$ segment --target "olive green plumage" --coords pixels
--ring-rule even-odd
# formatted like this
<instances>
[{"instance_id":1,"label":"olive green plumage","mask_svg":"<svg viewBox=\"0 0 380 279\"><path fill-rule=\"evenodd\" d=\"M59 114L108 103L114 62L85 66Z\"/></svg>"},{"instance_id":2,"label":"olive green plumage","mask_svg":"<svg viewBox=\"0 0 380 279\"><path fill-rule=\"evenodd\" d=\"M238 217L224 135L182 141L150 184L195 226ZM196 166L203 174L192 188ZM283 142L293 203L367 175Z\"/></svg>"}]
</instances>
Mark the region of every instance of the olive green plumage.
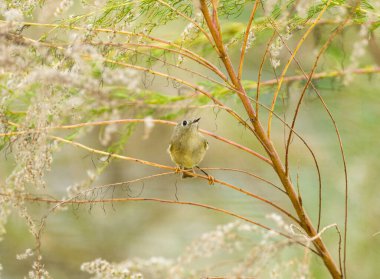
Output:
<instances>
[{"instance_id":1,"label":"olive green plumage","mask_svg":"<svg viewBox=\"0 0 380 279\"><path fill-rule=\"evenodd\" d=\"M184 120L179 123L175 128L168 149L168 151L173 162L181 169L191 169L196 166L202 161L208 148L208 142L202 135L199 131L198 124L200 118L193 120ZM186 175L184 172L182 178L191 177L191 175Z\"/></svg>"}]
</instances>

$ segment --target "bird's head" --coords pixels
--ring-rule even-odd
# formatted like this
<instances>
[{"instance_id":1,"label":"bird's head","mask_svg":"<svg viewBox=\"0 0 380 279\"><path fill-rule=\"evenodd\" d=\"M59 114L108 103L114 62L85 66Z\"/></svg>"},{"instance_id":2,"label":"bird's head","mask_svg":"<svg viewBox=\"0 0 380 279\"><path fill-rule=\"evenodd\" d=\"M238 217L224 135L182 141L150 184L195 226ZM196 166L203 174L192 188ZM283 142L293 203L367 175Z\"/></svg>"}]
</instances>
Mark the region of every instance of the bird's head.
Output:
<instances>
[{"instance_id":1,"label":"bird's head","mask_svg":"<svg viewBox=\"0 0 380 279\"><path fill-rule=\"evenodd\" d=\"M197 119L187 120L183 120L177 124L176 128L176 132L179 133L186 133L192 131L198 131L198 126L200 118L195 118Z\"/></svg>"}]
</instances>

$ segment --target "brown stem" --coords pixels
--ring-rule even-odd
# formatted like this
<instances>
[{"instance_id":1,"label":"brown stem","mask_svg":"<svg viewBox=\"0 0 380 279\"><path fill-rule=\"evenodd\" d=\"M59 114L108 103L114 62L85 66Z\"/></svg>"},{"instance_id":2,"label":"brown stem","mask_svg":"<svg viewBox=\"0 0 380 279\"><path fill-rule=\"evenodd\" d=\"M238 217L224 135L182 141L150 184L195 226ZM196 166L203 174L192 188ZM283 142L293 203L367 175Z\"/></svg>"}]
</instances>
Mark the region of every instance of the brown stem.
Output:
<instances>
[{"instance_id":1,"label":"brown stem","mask_svg":"<svg viewBox=\"0 0 380 279\"><path fill-rule=\"evenodd\" d=\"M122 160L131 161L141 164L148 165L153 167L175 171L177 168L157 163L136 158L107 152L100 150L94 149L80 143L55 136L48 136L51 138L60 142L66 143L76 147L78 147L91 152L94 153L106 156L109 158L117 158ZM261 201L269 205L283 213L295 222L300 225L301 225L295 216L294 216L289 212L282 208L276 204L258 195L256 195L248 191L231 184L218 179L214 179L213 182L227 187L234 190L242 193L250 197ZM190 170L183 170L184 173L190 174L193 176L208 180L209 176L201 175L194 173Z\"/></svg>"},{"instance_id":2,"label":"brown stem","mask_svg":"<svg viewBox=\"0 0 380 279\"><path fill-rule=\"evenodd\" d=\"M220 29L216 8L214 6L213 18L210 14L205 0L201 0L201 11L204 17L209 29L212 36L219 51L220 58L224 65L231 80L232 84L239 93L238 95L241 100L244 107L251 120L256 118L256 114L250 101L249 102L249 97L243 87L241 82L238 78L233 67L229 56L223 43L222 36ZM264 149L266 147L263 145Z\"/></svg>"},{"instance_id":3,"label":"brown stem","mask_svg":"<svg viewBox=\"0 0 380 279\"><path fill-rule=\"evenodd\" d=\"M314 237L318 234L302 205L293 185L289 178L278 154L273 144L266 133L261 123L257 117L250 101L243 87L234 70L230 59L223 44L221 36L220 27L214 25L218 24L217 13L213 12L213 19L210 14L205 0L201 0L201 9L211 34L220 53L220 57L234 86L242 94L238 94L255 130L255 135L262 144L270 157L273 164L273 168L277 174L286 191L289 198L301 222L301 226L310 238ZM316 237L313 241L314 244L326 266L333 278L342 278L342 275L338 267L335 263L331 255L320 237Z\"/></svg>"},{"instance_id":4,"label":"brown stem","mask_svg":"<svg viewBox=\"0 0 380 279\"><path fill-rule=\"evenodd\" d=\"M332 0L329 0L319 14L316 20L308 29L299 41L296 47L292 53L280 76L278 84L272 100L271 108L271 112L269 113L268 122L268 130L267 132L270 138L271 124L273 113L278 95L280 90L286 73L291 63L295 58L296 55L300 48L303 44L308 36L314 28L319 20L320 20L324 13L327 9L331 1ZM277 30L275 25L271 19L270 22L274 29Z\"/></svg>"},{"instance_id":5,"label":"brown stem","mask_svg":"<svg viewBox=\"0 0 380 279\"><path fill-rule=\"evenodd\" d=\"M305 211L301 203L293 185L288 176L274 147L272 143L267 136L264 129L259 121L254 121L253 125L254 125L256 132L257 136L261 138L261 140L266 146L267 151L268 149L268 154L272 160L274 169L278 175L299 218L302 227L311 239L318 234L311 221L309 217ZM333 278L342 278L341 274L338 267L334 261L332 257L321 238L319 237L314 240L313 242L315 246L320 253L320 255L325 264Z\"/></svg>"},{"instance_id":6,"label":"brown stem","mask_svg":"<svg viewBox=\"0 0 380 279\"><path fill-rule=\"evenodd\" d=\"M143 33L136 33L128 31L122 30L118 30L103 28L94 28L93 31L96 32L117 34L121 35L137 37L147 39L151 41L160 43L168 47L167 49L168 51L171 46L179 51L183 52L182 55L186 56L198 63L210 69L219 76L225 81L227 82L227 79L223 73L214 65L210 62L199 55L187 49L182 46L166 40L148 35ZM54 28L58 28L83 31L87 29L84 27L74 26L72 25L54 24L31 22L19 22L24 26L35 26L48 28L49 27ZM0 20L1 23L6 21Z\"/></svg>"},{"instance_id":7,"label":"brown stem","mask_svg":"<svg viewBox=\"0 0 380 279\"><path fill-rule=\"evenodd\" d=\"M266 57L269 52L270 46L276 34L274 31L273 34L267 44L264 55L263 54L262 60L260 65L257 79L256 94L256 112L258 118L259 113L259 109L260 85L263 68L266 58ZM277 83L277 78L276 81Z\"/></svg>"},{"instance_id":8,"label":"brown stem","mask_svg":"<svg viewBox=\"0 0 380 279\"><path fill-rule=\"evenodd\" d=\"M318 255L318 252L304 243L296 239L293 239L293 237L282 232L271 228L258 222L253 221L253 220L238 214L225 209L205 204L187 201L170 200L157 198L142 198L138 197L118 198L107 198L88 200L90 199L80 199L80 195L84 193L83 191L73 198L66 200L61 200L50 198L28 195L21 195L17 197L21 199L26 200L33 202L44 202L50 204L55 204L55 206L51 208L48 214L43 217L40 227L39 231L39 235L41 234L43 227L44 229L45 222L51 212L52 212L57 208L63 206L67 204L78 204L76 205L84 204L109 203L120 203L145 201L164 203L168 204L187 205L204 208L223 213L242 220L255 225L269 231L272 231L286 238L290 241L295 242L308 249L312 252ZM0 192L0 196L7 198L11 196L9 194ZM94 189L89 189L90 191Z\"/></svg>"},{"instance_id":9,"label":"brown stem","mask_svg":"<svg viewBox=\"0 0 380 279\"><path fill-rule=\"evenodd\" d=\"M244 36L243 44L242 45L241 49L240 60L238 70L238 79L241 80L243 68L243 66L245 59L244 59L246 51L247 45L248 40L251 27L257 8L260 1L258 0L256 0L249 19L248 22Z\"/></svg>"}]
</instances>

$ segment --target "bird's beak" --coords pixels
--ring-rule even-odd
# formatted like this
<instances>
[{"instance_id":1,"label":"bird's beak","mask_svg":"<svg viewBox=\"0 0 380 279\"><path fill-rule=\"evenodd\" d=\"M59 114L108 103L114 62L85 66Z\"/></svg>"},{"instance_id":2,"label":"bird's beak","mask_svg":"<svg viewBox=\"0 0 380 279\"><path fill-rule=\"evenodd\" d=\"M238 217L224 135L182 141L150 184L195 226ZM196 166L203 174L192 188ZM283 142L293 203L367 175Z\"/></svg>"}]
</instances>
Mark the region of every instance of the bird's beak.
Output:
<instances>
[{"instance_id":1,"label":"bird's beak","mask_svg":"<svg viewBox=\"0 0 380 279\"><path fill-rule=\"evenodd\" d=\"M198 118L192 121L194 122L191 123L195 123L199 122L200 118Z\"/></svg>"}]
</instances>

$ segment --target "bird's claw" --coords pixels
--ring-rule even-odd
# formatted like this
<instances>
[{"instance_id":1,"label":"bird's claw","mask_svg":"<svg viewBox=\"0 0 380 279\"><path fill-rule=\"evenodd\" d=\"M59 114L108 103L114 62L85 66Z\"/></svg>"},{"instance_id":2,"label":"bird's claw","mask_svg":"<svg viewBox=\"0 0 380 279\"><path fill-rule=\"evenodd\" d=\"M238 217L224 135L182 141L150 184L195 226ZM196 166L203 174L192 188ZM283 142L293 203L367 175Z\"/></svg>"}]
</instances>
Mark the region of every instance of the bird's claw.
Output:
<instances>
[{"instance_id":1,"label":"bird's claw","mask_svg":"<svg viewBox=\"0 0 380 279\"><path fill-rule=\"evenodd\" d=\"M208 176L208 183L209 185L213 185L215 182L215 178L213 176L209 175Z\"/></svg>"},{"instance_id":2,"label":"bird's claw","mask_svg":"<svg viewBox=\"0 0 380 279\"><path fill-rule=\"evenodd\" d=\"M180 173L181 172L181 168L178 166L176 166L175 171L175 173Z\"/></svg>"}]
</instances>

